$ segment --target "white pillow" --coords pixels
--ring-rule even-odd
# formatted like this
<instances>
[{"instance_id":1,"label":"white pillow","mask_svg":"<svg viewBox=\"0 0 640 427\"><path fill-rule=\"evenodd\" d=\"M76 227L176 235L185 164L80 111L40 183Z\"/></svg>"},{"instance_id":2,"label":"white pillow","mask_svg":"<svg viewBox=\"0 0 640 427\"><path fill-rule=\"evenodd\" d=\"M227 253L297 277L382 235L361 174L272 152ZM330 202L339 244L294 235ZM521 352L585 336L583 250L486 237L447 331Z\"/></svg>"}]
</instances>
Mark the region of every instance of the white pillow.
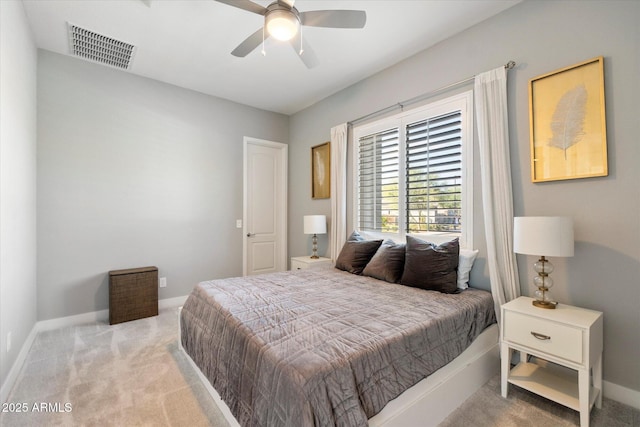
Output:
<instances>
[{"instance_id":1,"label":"white pillow","mask_svg":"<svg viewBox=\"0 0 640 427\"><path fill-rule=\"evenodd\" d=\"M457 275L457 287L460 289L464 289L468 288L469 276L474 262L478 254L479 250L460 249L459 256L459 261Z\"/></svg>"}]
</instances>

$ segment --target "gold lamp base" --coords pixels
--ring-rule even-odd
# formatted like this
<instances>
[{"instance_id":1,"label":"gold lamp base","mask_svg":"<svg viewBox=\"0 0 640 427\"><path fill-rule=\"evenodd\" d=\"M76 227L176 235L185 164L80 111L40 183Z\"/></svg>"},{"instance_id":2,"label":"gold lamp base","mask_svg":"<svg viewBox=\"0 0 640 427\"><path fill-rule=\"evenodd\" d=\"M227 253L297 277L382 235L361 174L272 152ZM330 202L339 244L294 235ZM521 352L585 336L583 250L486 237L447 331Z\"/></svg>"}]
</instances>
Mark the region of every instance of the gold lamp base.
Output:
<instances>
[{"instance_id":1,"label":"gold lamp base","mask_svg":"<svg viewBox=\"0 0 640 427\"><path fill-rule=\"evenodd\" d=\"M540 308L551 309L555 309L557 305L557 302L545 301L535 300L531 303L535 306Z\"/></svg>"},{"instance_id":2,"label":"gold lamp base","mask_svg":"<svg viewBox=\"0 0 640 427\"><path fill-rule=\"evenodd\" d=\"M539 260L534 265L534 270L539 274L534 279L534 284L538 289L535 293L535 298L532 304L538 308L551 309L555 309L558 302L551 301L548 294L549 290L553 285L553 281L549 275L554 269L552 264L542 255Z\"/></svg>"}]
</instances>

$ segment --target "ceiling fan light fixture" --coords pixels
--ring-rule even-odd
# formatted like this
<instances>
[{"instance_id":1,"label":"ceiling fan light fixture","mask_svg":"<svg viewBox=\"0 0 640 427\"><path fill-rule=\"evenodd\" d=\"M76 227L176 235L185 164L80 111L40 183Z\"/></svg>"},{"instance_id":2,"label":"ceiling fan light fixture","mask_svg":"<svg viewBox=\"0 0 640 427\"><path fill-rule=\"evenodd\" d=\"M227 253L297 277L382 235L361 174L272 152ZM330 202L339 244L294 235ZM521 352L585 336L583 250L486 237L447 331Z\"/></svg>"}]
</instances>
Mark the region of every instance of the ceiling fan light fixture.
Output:
<instances>
[{"instance_id":1,"label":"ceiling fan light fixture","mask_svg":"<svg viewBox=\"0 0 640 427\"><path fill-rule=\"evenodd\" d=\"M300 25L299 18L291 10L281 9L276 9L268 12L265 17L265 25L269 35L280 41L286 41L290 40L298 33Z\"/></svg>"},{"instance_id":2,"label":"ceiling fan light fixture","mask_svg":"<svg viewBox=\"0 0 640 427\"><path fill-rule=\"evenodd\" d=\"M289 41L291 46L298 52L300 57L307 68L313 68L317 63L317 59L313 50L302 36L302 27L341 28L351 28L355 29L364 28L366 21L366 12L355 10L322 10L299 12L294 5L295 0L275 0L265 7L260 4L250 0L213 0L215 1L259 15L264 18L264 25L244 40L230 53L235 57L244 57L253 51L262 43L262 54L265 55L265 41L271 37L280 41Z\"/></svg>"}]
</instances>

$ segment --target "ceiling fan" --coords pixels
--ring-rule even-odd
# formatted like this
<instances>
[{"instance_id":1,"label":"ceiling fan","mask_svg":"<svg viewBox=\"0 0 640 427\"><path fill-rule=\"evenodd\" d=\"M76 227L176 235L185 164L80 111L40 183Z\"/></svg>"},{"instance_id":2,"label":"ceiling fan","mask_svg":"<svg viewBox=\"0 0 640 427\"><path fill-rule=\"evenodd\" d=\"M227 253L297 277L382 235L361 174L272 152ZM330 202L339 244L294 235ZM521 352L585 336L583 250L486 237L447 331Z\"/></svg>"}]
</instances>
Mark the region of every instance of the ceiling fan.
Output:
<instances>
[{"instance_id":1,"label":"ceiling fan","mask_svg":"<svg viewBox=\"0 0 640 427\"><path fill-rule=\"evenodd\" d=\"M332 28L363 28L366 22L366 12L353 10L322 10L299 12L294 6L294 0L277 0L265 7L248 0L214 0L222 3L264 16L264 27L259 29L247 38L234 49L231 54L238 57L244 57L250 53L270 36L281 41L289 41L291 45L298 53L307 68L312 68L317 65L317 59L313 51L301 34L301 26L306 26Z\"/></svg>"}]
</instances>

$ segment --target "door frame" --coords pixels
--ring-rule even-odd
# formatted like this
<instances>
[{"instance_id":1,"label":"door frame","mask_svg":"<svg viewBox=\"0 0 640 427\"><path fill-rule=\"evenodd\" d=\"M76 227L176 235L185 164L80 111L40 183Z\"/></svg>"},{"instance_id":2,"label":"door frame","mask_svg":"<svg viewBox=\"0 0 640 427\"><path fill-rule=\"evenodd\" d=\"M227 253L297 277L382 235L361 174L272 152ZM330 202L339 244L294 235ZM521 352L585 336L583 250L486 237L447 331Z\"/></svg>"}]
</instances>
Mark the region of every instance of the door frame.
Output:
<instances>
[{"instance_id":1,"label":"door frame","mask_svg":"<svg viewBox=\"0 0 640 427\"><path fill-rule=\"evenodd\" d=\"M280 150L280 158L282 162L282 168L278 183L283 193L278 211L282 213L278 220L278 225L282 232L278 234L277 242L279 249L277 255L277 267L278 271L284 271L287 269L288 211L288 145L282 143L244 136L243 141L243 231L242 235L243 239L243 276L247 276L247 251L248 247L247 228L247 221L248 187L247 179L248 157L248 145L264 146Z\"/></svg>"}]
</instances>

